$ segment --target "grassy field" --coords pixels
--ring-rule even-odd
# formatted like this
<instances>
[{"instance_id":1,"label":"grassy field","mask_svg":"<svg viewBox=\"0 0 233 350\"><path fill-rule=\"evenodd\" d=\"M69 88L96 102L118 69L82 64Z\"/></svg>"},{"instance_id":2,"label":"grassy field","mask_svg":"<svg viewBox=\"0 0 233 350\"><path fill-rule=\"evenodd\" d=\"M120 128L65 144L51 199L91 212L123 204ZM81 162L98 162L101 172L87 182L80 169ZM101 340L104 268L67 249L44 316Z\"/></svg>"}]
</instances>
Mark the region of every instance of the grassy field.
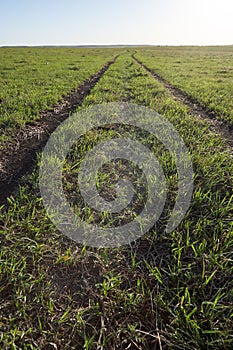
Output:
<instances>
[{"instance_id":1,"label":"grassy field","mask_svg":"<svg viewBox=\"0 0 233 350\"><path fill-rule=\"evenodd\" d=\"M96 72L109 60L113 58L113 50L109 49L104 50L98 49L50 48L51 49L41 48L1 48L0 53L0 109L1 119L0 121L1 133L5 130L14 126L19 127L38 118L41 112L50 108L55 104L63 99L61 98L78 87L83 81Z\"/></svg>"},{"instance_id":2,"label":"grassy field","mask_svg":"<svg viewBox=\"0 0 233 350\"><path fill-rule=\"evenodd\" d=\"M230 67L233 61L233 50L216 48L133 48L118 50L95 49L86 51L84 58L81 50L69 49L5 49L0 53L8 58L3 67L15 67L11 70L5 69L5 83L9 88L1 93L1 123L4 136L6 125L13 130L39 116L40 111L50 107L92 74L99 70L107 61L120 54L84 100L78 111L96 104L112 102L130 102L148 107L162 115L174 125L188 147L194 170L194 189L191 203L184 219L172 233L165 233L164 228L176 199L177 187L177 170L173 159L162 143L152 136L132 128L110 128L94 129L79 139L71 150L64 165L63 179L64 191L70 203L77 212L81 211L83 203L74 183L80 164L89 150L101 141L117 137L130 135L141 142L155 153L164 171L168 187L168 202L156 228L152 228L146 235L131 244L112 249L108 248L92 248L76 243L60 233L48 218L41 199L38 181L41 152L37 154L37 163L31 173L27 173L20 181L18 191L12 194L1 207L0 222L1 249L0 256L0 293L1 299L0 322L0 348L5 349L136 349L233 349L233 224L233 196L232 192L233 168L232 150L225 139L210 128L208 121L193 116L188 107L178 100L132 58L133 53L149 67L204 105L218 114L219 118L231 124L232 118L232 79ZM118 168L110 168L110 176L104 171L100 176L99 185L109 187L121 173L121 163ZM21 105L18 99L14 100L14 91L27 91L27 101L33 101L35 113L28 109L28 103ZM93 214L89 207L83 214L84 220L93 220ZM24 60L35 63L35 73L24 63L15 63ZM102 212L97 219L105 226L106 213ZM44 81L44 86L33 85L34 80ZM8 104L3 103L7 96L11 96ZM22 86L18 80L24 74ZM41 62L51 62L52 68L45 64ZM216 74L217 70L230 72ZM2 142L8 143L5 136ZM77 71L68 68L77 67Z\"/></svg>"},{"instance_id":3,"label":"grassy field","mask_svg":"<svg viewBox=\"0 0 233 350\"><path fill-rule=\"evenodd\" d=\"M149 48L136 51L136 57L140 59L144 64L169 82L183 91L192 99L216 115L219 120L224 121L233 127L233 67L232 63L233 57L233 51L231 46L227 47L182 47L178 48L172 47L165 47Z\"/></svg>"}]
</instances>

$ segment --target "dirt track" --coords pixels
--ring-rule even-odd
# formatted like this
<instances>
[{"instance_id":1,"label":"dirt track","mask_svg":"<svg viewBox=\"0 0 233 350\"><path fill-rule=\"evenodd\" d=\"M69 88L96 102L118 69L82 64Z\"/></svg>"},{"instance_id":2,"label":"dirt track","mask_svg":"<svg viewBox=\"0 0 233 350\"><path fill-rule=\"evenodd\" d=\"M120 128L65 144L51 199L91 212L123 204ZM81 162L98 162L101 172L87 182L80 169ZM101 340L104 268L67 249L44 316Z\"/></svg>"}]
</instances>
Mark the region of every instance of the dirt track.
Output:
<instances>
[{"instance_id":1,"label":"dirt track","mask_svg":"<svg viewBox=\"0 0 233 350\"><path fill-rule=\"evenodd\" d=\"M116 60L118 55L114 59L106 63L97 73L92 76L79 87L77 91L74 91L63 99L63 102L54 107L52 111L42 113L41 118L36 121L26 125L13 135L13 140L4 147L0 152L0 204L4 203L7 197L14 192L17 187L20 177L32 169L35 163L36 154L44 146L52 132L56 129L58 125L68 117L70 112L74 111L83 101L95 85L107 70ZM197 117L207 120L211 128L216 132L221 134L227 141L232 148L233 146L233 133L226 124L217 120L215 115L202 107L198 103L194 101L183 92L169 83L151 70L133 55L131 57L163 85L166 89L170 91L174 99L178 100L190 108L190 112Z\"/></svg>"},{"instance_id":2,"label":"dirt track","mask_svg":"<svg viewBox=\"0 0 233 350\"><path fill-rule=\"evenodd\" d=\"M95 85L107 70L116 60L118 56L117 55L114 59L106 63L97 73L93 75L79 87L77 91L74 91L64 98L62 103L54 107L52 111L42 113L40 119L27 125L14 133L12 141L8 143L0 152L0 204L4 203L7 197L14 192L21 176L22 176L32 168L35 162L36 154L46 143L50 135L57 127L61 123L68 117L70 112L74 111L83 101Z\"/></svg>"},{"instance_id":3,"label":"dirt track","mask_svg":"<svg viewBox=\"0 0 233 350\"><path fill-rule=\"evenodd\" d=\"M224 123L217 120L217 116L213 113L202 107L198 103L198 102L193 100L182 91L168 83L167 81L154 72L133 55L132 54L132 58L147 71L157 80L168 90L170 91L174 99L180 101L190 109L190 113L194 115L199 118L205 119L210 125L211 129L217 133L221 134L223 138L225 138L229 145L233 148L233 132L228 125Z\"/></svg>"}]
</instances>

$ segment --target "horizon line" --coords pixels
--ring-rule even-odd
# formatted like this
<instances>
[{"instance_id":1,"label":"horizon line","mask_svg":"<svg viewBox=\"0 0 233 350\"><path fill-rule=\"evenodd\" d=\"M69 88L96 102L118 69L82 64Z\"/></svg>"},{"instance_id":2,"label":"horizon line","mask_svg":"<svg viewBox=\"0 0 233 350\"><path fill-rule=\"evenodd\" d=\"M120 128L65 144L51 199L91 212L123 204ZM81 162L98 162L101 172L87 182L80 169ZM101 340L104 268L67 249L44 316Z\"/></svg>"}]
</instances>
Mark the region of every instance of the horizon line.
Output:
<instances>
[{"instance_id":1,"label":"horizon line","mask_svg":"<svg viewBox=\"0 0 233 350\"><path fill-rule=\"evenodd\" d=\"M0 48L9 48L16 47L14 48L21 47L29 48L32 47L39 47L37 48L44 47L135 47L144 46L165 47L208 47L229 46L233 46L233 44L31 44L33 45L27 44L12 44L14 45L8 44L10 45L0 45Z\"/></svg>"}]
</instances>

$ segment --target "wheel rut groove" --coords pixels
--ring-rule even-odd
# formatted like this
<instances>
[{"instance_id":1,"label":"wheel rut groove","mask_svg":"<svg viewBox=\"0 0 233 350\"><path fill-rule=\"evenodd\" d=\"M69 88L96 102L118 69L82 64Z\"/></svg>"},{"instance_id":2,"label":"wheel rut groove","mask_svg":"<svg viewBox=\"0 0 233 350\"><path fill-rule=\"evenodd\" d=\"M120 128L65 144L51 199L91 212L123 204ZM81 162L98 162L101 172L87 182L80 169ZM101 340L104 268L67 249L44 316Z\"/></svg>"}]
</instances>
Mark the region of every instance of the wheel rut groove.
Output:
<instances>
[{"instance_id":1,"label":"wheel rut groove","mask_svg":"<svg viewBox=\"0 0 233 350\"><path fill-rule=\"evenodd\" d=\"M119 56L118 54L115 58L107 62L98 72L91 76L79 86L77 90L71 92L71 93L64 97L62 102L53 107L53 111L46 111L41 113L41 117L37 120L27 124L19 130L15 132L11 141L0 149L0 204L4 204L7 197L14 193L18 186L19 180L21 177L31 171L36 161L36 153L41 150L46 143L53 131L67 118L68 118L70 113L75 111L77 107L81 105L86 96L88 96L93 88L100 79L112 64L114 64Z\"/></svg>"},{"instance_id":2,"label":"wheel rut groove","mask_svg":"<svg viewBox=\"0 0 233 350\"><path fill-rule=\"evenodd\" d=\"M197 101L192 100L191 98L178 88L175 87L169 83L163 78L154 72L149 68L141 61L133 55L132 56L133 59L148 72L150 73L152 77L162 84L172 95L174 99L180 101L190 109L190 113L199 118L206 120L209 124L211 128L214 132L219 133L227 142L233 149L233 129L227 124L216 119L217 115L209 111L205 108L199 105Z\"/></svg>"}]
</instances>

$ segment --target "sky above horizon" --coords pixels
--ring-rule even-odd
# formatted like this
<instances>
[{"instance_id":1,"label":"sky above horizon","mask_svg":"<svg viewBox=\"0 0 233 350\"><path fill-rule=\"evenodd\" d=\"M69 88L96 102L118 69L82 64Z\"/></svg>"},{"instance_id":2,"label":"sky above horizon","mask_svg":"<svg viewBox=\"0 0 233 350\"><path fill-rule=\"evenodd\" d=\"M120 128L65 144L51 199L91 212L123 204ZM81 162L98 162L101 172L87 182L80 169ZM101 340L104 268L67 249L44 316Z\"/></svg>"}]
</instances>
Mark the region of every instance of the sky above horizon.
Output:
<instances>
[{"instance_id":1,"label":"sky above horizon","mask_svg":"<svg viewBox=\"0 0 233 350\"><path fill-rule=\"evenodd\" d=\"M42 0L38 1L26 0L0 0L1 17L0 26L0 46L11 45L57 45L140 44L169 45L233 45L233 0L144 0L119 0L115 1L99 0Z\"/></svg>"}]
</instances>

